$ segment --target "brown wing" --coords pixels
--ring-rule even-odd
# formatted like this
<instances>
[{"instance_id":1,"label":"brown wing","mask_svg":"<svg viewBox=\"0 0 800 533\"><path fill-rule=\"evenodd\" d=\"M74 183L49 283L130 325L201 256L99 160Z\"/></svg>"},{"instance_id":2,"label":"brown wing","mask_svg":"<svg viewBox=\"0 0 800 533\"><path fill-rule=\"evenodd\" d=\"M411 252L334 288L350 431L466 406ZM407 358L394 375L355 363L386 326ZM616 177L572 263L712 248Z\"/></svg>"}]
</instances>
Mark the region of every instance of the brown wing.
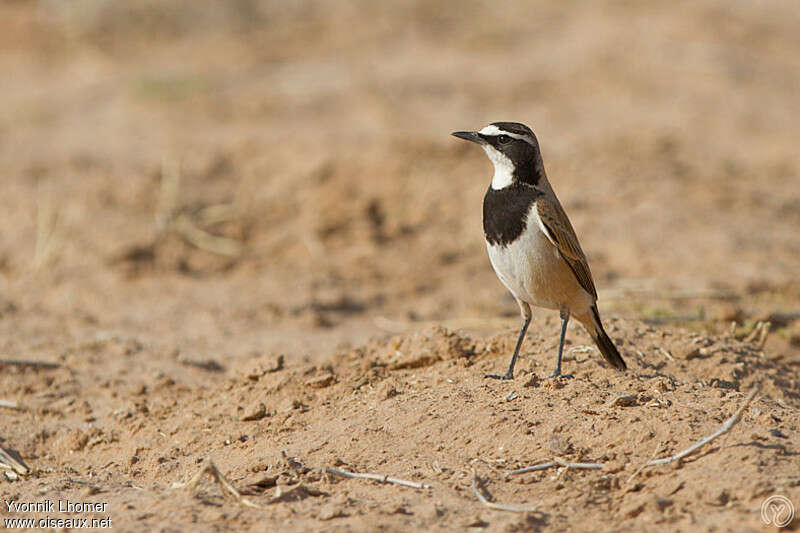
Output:
<instances>
[{"instance_id":1,"label":"brown wing","mask_svg":"<svg viewBox=\"0 0 800 533\"><path fill-rule=\"evenodd\" d=\"M565 212L558 202L545 197L536 201L537 211L545 233L549 239L558 249L561 255L575 275L582 288L597 299L597 294L586 258L581 248L574 230Z\"/></svg>"}]
</instances>

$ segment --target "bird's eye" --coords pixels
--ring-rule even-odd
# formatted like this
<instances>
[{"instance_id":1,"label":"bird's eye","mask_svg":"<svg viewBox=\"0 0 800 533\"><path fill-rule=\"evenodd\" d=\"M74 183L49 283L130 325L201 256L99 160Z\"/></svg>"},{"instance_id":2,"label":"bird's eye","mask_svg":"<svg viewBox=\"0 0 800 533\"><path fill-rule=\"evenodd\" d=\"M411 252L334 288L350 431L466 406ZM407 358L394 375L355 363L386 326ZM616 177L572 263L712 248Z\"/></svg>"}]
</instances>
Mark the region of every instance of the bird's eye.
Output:
<instances>
[{"instance_id":1,"label":"bird's eye","mask_svg":"<svg viewBox=\"0 0 800 533\"><path fill-rule=\"evenodd\" d=\"M508 144L511 140L511 138L509 136L505 135L500 135L498 138L498 142L501 144Z\"/></svg>"}]
</instances>

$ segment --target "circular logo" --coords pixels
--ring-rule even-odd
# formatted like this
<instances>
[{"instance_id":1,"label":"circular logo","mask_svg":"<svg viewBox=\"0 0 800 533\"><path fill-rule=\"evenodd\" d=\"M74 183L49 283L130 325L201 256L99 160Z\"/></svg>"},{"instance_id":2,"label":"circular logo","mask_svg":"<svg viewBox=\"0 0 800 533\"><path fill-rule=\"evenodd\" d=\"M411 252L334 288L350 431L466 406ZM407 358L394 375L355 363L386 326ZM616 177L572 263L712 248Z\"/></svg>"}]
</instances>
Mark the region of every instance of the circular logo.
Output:
<instances>
[{"instance_id":1,"label":"circular logo","mask_svg":"<svg viewBox=\"0 0 800 533\"><path fill-rule=\"evenodd\" d=\"M795 514L795 509L792 503L786 496L780 495L773 495L764 500L761 505L761 521L767 525L773 525L779 528L788 526L794 518Z\"/></svg>"}]
</instances>

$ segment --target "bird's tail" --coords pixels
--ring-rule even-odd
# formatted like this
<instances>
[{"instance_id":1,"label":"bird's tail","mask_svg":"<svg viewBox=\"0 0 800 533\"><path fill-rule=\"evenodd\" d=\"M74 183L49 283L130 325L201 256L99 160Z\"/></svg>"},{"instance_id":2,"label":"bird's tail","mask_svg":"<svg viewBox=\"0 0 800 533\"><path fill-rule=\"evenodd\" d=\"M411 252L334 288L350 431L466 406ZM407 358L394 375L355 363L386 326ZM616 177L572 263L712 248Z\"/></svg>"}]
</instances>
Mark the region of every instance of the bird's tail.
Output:
<instances>
[{"instance_id":1,"label":"bird's tail","mask_svg":"<svg viewBox=\"0 0 800 533\"><path fill-rule=\"evenodd\" d=\"M627 366L613 342L604 330L596 305L592 305L591 310L591 320L583 321L584 325L596 344L603 357L610 365L619 370L626 370Z\"/></svg>"}]
</instances>

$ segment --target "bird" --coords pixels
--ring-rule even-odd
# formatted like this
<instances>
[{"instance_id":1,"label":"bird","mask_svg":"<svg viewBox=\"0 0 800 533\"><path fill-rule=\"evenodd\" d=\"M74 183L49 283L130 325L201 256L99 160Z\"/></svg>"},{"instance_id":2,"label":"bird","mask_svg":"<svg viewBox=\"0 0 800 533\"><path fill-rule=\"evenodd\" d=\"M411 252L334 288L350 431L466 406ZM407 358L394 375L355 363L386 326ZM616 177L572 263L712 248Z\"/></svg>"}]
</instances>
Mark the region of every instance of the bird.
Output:
<instances>
[{"instance_id":1,"label":"bird","mask_svg":"<svg viewBox=\"0 0 800 533\"><path fill-rule=\"evenodd\" d=\"M494 167L494 174L483 200L483 229L490 262L497 276L519 304L522 325L508 369L504 375L486 374L486 378L511 380L522 343L532 318L532 306L560 311L561 323L556 367L551 377L556 378L562 375L562 356L568 320L573 317L582 324L596 344L604 359L614 368L623 371L627 368L618 350L605 331L596 305L597 293L587 260L570 221L547 178L537 137L527 125L515 122L494 122L477 131L456 131L453 136L476 143L483 148Z\"/></svg>"}]
</instances>

